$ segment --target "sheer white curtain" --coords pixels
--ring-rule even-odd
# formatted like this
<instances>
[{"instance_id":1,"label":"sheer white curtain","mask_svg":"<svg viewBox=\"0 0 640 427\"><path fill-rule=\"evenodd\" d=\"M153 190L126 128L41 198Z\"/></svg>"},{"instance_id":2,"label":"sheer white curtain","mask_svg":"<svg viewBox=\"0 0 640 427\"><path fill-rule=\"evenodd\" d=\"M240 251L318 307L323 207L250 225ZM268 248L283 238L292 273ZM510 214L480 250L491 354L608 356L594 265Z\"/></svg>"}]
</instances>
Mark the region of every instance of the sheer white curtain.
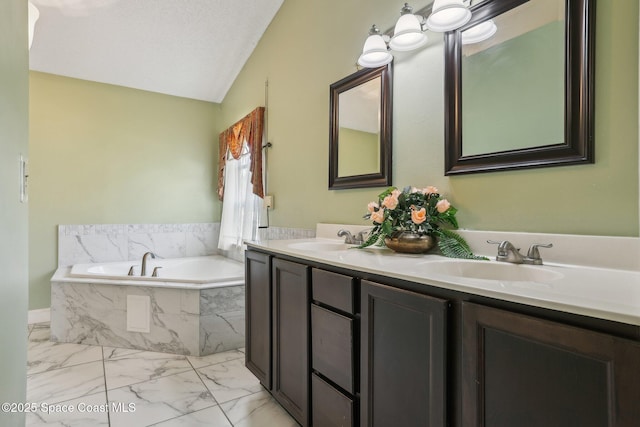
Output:
<instances>
[{"instance_id":1,"label":"sheer white curtain","mask_svg":"<svg viewBox=\"0 0 640 427\"><path fill-rule=\"evenodd\" d=\"M220 233L218 248L227 251L227 255L236 259L242 259L244 247L243 240L256 240L258 236L258 226L260 222L262 199L253 193L251 179L251 158L246 140L243 144L242 155L237 159L232 158L227 159L224 172L224 194Z\"/></svg>"}]
</instances>

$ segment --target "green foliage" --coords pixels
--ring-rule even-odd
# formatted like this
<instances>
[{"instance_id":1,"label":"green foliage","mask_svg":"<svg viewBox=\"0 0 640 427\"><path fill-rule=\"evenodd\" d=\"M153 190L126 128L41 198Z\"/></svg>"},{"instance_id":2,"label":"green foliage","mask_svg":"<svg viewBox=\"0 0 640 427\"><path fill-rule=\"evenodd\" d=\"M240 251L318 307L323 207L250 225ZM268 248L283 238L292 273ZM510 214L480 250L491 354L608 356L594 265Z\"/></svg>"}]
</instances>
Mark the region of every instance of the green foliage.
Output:
<instances>
[{"instance_id":1,"label":"green foliage","mask_svg":"<svg viewBox=\"0 0 640 427\"><path fill-rule=\"evenodd\" d=\"M482 260L489 260L486 257L474 255L466 241L459 235L451 230L441 229L438 233L438 246L442 254L447 257L456 258Z\"/></svg>"},{"instance_id":2,"label":"green foliage","mask_svg":"<svg viewBox=\"0 0 640 427\"><path fill-rule=\"evenodd\" d=\"M372 245L376 243L380 238L382 234L378 232L378 233L371 232L368 237L367 240L357 247L358 248L364 248Z\"/></svg>"}]
</instances>

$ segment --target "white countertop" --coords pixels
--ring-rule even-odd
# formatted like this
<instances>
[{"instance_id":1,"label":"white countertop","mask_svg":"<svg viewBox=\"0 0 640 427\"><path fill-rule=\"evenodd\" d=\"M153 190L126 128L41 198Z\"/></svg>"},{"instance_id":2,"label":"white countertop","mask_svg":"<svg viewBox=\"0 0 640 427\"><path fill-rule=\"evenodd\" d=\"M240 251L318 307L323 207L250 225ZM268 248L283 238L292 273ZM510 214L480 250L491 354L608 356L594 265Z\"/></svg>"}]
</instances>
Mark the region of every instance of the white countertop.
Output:
<instances>
[{"instance_id":1,"label":"white countertop","mask_svg":"<svg viewBox=\"0 0 640 427\"><path fill-rule=\"evenodd\" d=\"M247 246L293 257L357 271L365 272L498 299L640 326L640 271L550 263L541 266L509 265L515 269L544 269L549 278L538 281L525 281L489 280L454 276L438 272L436 266L449 259L438 255L418 255L398 254L386 248L373 247L364 249L349 248L338 250L310 250L300 249L300 243L309 242L335 244L341 240L316 238L312 239L278 240L247 242ZM478 263L498 263L492 261L464 261Z\"/></svg>"}]
</instances>

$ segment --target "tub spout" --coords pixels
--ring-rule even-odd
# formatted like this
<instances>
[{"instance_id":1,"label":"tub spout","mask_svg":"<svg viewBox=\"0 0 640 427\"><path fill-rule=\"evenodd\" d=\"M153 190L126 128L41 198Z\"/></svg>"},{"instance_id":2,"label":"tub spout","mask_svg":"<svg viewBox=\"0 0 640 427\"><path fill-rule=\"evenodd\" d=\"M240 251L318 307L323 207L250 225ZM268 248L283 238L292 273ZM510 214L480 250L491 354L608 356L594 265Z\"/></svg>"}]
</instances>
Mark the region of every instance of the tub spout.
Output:
<instances>
[{"instance_id":1,"label":"tub spout","mask_svg":"<svg viewBox=\"0 0 640 427\"><path fill-rule=\"evenodd\" d=\"M157 258L156 257L156 255L152 252L146 252L143 256L142 260L141 271L141 276L146 276L146 266L147 260L149 256L153 259Z\"/></svg>"}]
</instances>

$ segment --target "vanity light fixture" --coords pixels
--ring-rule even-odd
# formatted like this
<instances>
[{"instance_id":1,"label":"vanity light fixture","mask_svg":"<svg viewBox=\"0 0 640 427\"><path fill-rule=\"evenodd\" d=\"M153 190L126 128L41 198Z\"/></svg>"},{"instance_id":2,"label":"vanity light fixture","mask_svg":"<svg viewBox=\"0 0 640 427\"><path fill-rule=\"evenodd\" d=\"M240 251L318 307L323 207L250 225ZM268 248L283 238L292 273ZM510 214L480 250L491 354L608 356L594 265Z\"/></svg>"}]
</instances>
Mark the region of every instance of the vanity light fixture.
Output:
<instances>
[{"instance_id":1,"label":"vanity light fixture","mask_svg":"<svg viewBox=\"0 0 640 427\"><path fill-rule=\"evenodd\" d=\"M391 49L397 51L410 51L423 46L427 43L428 38L424 31L427 29L424 27L425 19L421 16L413 14L413 8L406 3L401 10L401 15L396 24L394 30L394 34L389 44Z\"/></svg>"},{"instance_id":2,"label":"vanity light fixture","mask_svg":"<svg viewBox=\"0 0 640 427\"><path fill-rule=\"evenodd\" d=\"M39 11L36 6L29 2L28 3L28 46L30 50L33 42L33 37L34 33L35 25L40 15Z\"/></svg>"},{"instance_id":3,"label":"vanity light fixture","mask_svg":"<svg viewBox=\"0 0 640 427\"><path fill-rule=\"evenodd\" d=\"M383 35L375 25L371 27L361 55L358 60L358 65L367 68L375 68L389 63L394 59L389 49L396 51L410 51L424 46L428 41L425 31L444 32L455 30L467 24L471 18L471 12L468 7L473 0L434 0L432 3L419 10L415 15L412 7L405 3L401 10L401 15L394 28L393 35L389 40L390 28ZM493 20L488 20L462 32L462 44L477 43L485 40L496 34L497 28ZM429 16L426 20L421 14L427 15L430 12Z\"/></svg>"},{"instance_id":4,"label":"vanity light fixture","mask_svg":"<svg viewBox=\"0 0 640 427\"><path fill-rule=\"evenodd\" d=\"M461 35L462 39L461 40L463 45L478 43L488 39L492 37L497 31L497 27L493 20L490 19L464 31L463 31Z\"/></svg>"},{"instance_id":5,"label":"vanity light fixture","mask_svg":"<svg viewBox=\"0 0 640 427\"><path fill-rule=\"evenodd\" d=\"M387 42L384 38L389 36L383 36L374 23L369 31L369 35L365 42L362 53L358 60L358 64L366 68L376 68L390 63L394 59L387 47Z\"/></svg>"},{"instance_id":6,"label":"vanity light fixture","mask_svg":"<svg viewBox=\"0 0 640 427\"><path fill-rule=\"evenodd\" d=\"M471 13L467 6L463 3L463 0L434 0L432 12L428 18L426 24L431 31L438 32L445 32L457 29L466 24L471 18Z\"/></svg>"}]
</instances>

